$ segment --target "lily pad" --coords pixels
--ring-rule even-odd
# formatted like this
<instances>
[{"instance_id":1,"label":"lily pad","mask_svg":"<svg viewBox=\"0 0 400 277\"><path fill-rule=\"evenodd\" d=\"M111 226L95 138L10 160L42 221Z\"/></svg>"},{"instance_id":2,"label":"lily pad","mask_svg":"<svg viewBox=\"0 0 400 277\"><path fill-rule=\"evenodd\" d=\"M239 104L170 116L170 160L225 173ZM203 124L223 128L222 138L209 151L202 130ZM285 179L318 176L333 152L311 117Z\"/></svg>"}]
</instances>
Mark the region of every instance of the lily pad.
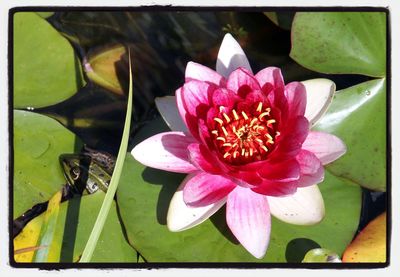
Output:
<instances>
[{"instance_id":1,"label":"lily pad","mask_svg":"<svg viewBox=\"0 0 400 277\"><path fill-rule=\"evenodd\" d=\"M387 216L385 212L373 220L361 231L350 245L346 249L343 255L343 262L354 262L352 263L361 262L369 262L382 263L386 262L386 228Z\"/></svg>"},{"instance_id":2,"label":"lily pad","mask_svg":"<svg viewBox=\"0 0 400 277\"><path fill-rule=\"evenodd\" d=\"M383 12L297 12L294 18L292 28L292 47L290 55L296 62L309 69L323 73L344 74L360 74L377 77L384 77L386 70L386 14Z\"/></svg>"},{"instance_id":3,"label":"lily pad","mask_svg":"<svg viewBox=\"0 0 400 277\"><path fill-rule=\"evenodd\" d=\"M14 79L14 107L18 108L35 107L43 107L58 103L70 97L78 91L84 84L80 63L70 43L43 18L34 12L19 12L14 14Z\"/></svg>"},{"instance_id":4,"label":"lily pad","mask_svg":"<svg viewBox=\"0 0 400 277\"><path fill-rule=\"evenodd\" d=\"M77 262L85 246L90 234L104 198L104 193L100 191L94 194L81 197L76 197L60 205L59 213L53 242L49 250L48 262ZM137 263L137 252L130 246L125 238L121 224L119 220L115 203L114 202L108 216L102 233L100 237L91 262L124 262ZM44 213L27 224L23 230L14 240L14 248L17 249L36 246L37 240L43 220ZM27 252L15 256L16 262L31 262L33 254L33 252Z\"/></svg>"},{"instance_id":5,"label":"lily pad","mask_svg":"<svg viewBox=\"0 0 400 277\"><path fill-rule=\"evenodd\" d=\"M218 212L208 220L193 228L182 232L174 233L169 231L166 226L166 218L169 201L185 175L148 168L135 161L129 154L126 159L117 194L118 203L122 220L126 230L129 241L147 261L152 262L281 262L292 261L300 262L308 250L322 246L329 248L338 253L342 253L353 237L358 225L361 205L361 188L326 172L325 181L320 186L326 204L326 217L321 223L313 226L297 226L284 223L273 218L270 244L265 259L258 260L251 256L237 241L233 236L226 225L224 209ZM136 142L167 128L159 119L148 124L138 133Z\"/></svg>"},{"instance_id":6,"label":"lily pad","mask_svg":"<svg viewBox=\"0 0 400 277\"><path fill-rule=\"evenodd\" d=\"M80 149L81 143L80 139L71 132L56 121L46 116L30 112L14 110L14 175L13 198L14 202L13 209L13 217L14 219L37 203L48 201L66 182L59 164L59 155L65 153L72 153Z\"/></svg>"},{"instance_id":7,"label":"lily pad","mask_svg":"<svg viewBox=\"0 0 400 277\"><path fill-rule=\"evenodd\" d=\"M338 176L346 178L355 182L362 186L372 190L382 191L386 190L386 114L386 84L384 79L375 79L337 92L335 98L327 112L315 126L316 129L335 134L343 140L347 147L347 151L345 155L327 167L329 171Z\"/></svg>"}]
</instances>

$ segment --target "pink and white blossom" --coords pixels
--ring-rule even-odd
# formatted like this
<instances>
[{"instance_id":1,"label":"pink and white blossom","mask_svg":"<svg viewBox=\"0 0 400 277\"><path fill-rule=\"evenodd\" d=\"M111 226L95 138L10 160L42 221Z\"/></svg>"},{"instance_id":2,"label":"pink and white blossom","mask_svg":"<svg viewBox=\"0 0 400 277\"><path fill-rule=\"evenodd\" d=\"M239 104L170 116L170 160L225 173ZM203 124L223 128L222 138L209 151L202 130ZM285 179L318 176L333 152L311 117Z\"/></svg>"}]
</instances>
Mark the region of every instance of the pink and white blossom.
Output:
<instances>
[{"instance_id":1,"label":"pink and white blossom","mask_svg":"<svg viewBox=\"0 0 400 277\"><path fill-rule=\"evenodd\" d=\"M188 174L171 200L167 221L168 228L172 231L182 231L195 226L208 218L226 203L226 221L231 231L242 245L256 258L261 258L265 255L269 242L271 223L271 214L285 222L306 225L318 223L324 216L324 202L317 185L324 180L324 165L335 160L345 153L346 148L343 142L333 135L309 129L326 111L332 99L336 85L328 79L317 79L285 84L280 68L268 67L254 74L242 49L231 35L226 34L220 48L215 71L202 65L192 62L187 63L184 85L177 90L175 95L156 99L157 107L172 131L154 135L139 144L131 151L136 160L147 166L169 171Z\"/></svg>"}]
</instances>

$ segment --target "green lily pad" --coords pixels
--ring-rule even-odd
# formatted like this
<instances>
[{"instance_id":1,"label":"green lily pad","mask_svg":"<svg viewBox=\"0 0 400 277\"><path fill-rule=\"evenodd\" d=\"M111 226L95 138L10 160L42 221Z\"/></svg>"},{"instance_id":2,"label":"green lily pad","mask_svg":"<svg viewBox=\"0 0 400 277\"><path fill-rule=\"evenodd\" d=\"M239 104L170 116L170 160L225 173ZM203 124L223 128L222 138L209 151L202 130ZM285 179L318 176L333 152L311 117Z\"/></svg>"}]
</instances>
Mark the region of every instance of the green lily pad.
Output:
<instances>
[{"instance_id":1,"label":"green lily pad","mask_svg":"<svg viewBox=\"0 0 400 277\"><path fill-rule=\"evenodd\" d=\"M18 108L35 107L43 107L58 103L70 97L78 91L84 84L80 63L70 43L44 19L34 12L19 12L14 14L14 103L14 107Z\"/></svg>"},{"instance_id":2,"label":"green lily pad","mask_svg":"<svg viewBox=\"0 0 400 277\"><path fill-rule=\"evenodd\" d=\"M166 226L166 214L171 197L184 177L184 175L147 168L139 163L129 154L126 159L117 194L118 203L122 220L126 230L129 241L147 261L152 262L292 262L301 262L305 254L308 250L322 246L329 248L338 253L342 253L353 237L358 225L361 206L361 188L326 172L325 181L320 186L326 204L326 217L321 223L313 226L297 226L284 223L273 218L270 245L266 256L263 260L258 260L251 256L236 240L227 227L223 208L208 220L193 228L182 232L174 233L169 231ZM167 128L159 119L148 124L136 135L140 140Z\"/></svg>"},{"instance_id":3,"label":"green lily pad","mask_svg":"<svg viewBox=\"0 0 400 277\"><path fill-rule=\"evenodd\" d=\"M58 217L53 241L49 251L48 262L77 262L82 253L90 234L104 198L105 194L101 191L94 194L81 197L75 197L61 204ZM130 246L125 238L121 224L118 217L116 206L114 202L108 216L102 233L100 237L92 258L92 262L124 262L137 263L137 252ZM21 248L26 247L30 247L37 242L31 240L31 238L37 236L40 231L44 213L30 222L18 236L14 239L14 246ZM29 252L14 256L17 262L31 262L33 253Z\"/></svg>"},{"instance_id":4,"label":"green lily pad","mask_svg":"<svg viewBox=\"0 0 400 277\"><path fill-rule=\"evenodd\" d=\"M316 129L335 134L343 140L347 147L347 151L345 155L327 167L335 175L349 179L368 189L382 191L386 191L386 86L385 79L375 79L337 92L334 100L328 110L315 127Z\"/></svg>"},{"instance_id":5,"label":"green lily pad","mask_svg":"<svg viewBox=\"0 0 400 277\"><path fill-rule=\"evenodd\" d=\"M65 153L72 153L80 149L81 143L80 139L56 121L46 116L30 112L14 110L14 175L13 198L14 196L13 217L15 218L19 216L34 205L38 203L46 201L63 186L66 182L59 164L59 155Z\"/></svg>"},{"instance_id":6,"label":"green lily pad","mask_svg":"<svg viewBox=\"0 0 400 277\"><path fill-rule=\"evenodd\" d=\"M383 12L298 12L293 20L292 31L292 47L290 55L296 62L309 69L320 72L338 74L360 74L377 77L384 77L386 70L386 14Z\"/></svg>"}]
</instances>

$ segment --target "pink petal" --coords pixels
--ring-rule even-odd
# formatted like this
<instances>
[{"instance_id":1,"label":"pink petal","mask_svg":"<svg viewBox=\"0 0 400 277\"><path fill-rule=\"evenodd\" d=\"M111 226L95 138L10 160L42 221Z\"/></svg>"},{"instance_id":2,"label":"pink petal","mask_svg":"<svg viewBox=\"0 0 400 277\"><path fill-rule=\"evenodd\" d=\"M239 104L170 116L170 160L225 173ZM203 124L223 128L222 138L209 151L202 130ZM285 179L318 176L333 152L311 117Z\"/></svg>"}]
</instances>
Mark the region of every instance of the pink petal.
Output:
<instances>
[{"instance_id":1,"label":"pink petal","mask_svg":"<svg viewBox=\"0 0 400 277\"><path fill-rule=\"evenodd\" d=\"M315 154L316 156L324 165L334 161L343 155L346 151L346 146L341 139L333 135L326 133L322 132L310 131L304 143L303 144L302 148L311 152Z\"/></svg>"},{"instance_id":2,"label":"pink petal","mask_svg":"<svg viewBox=\"0 0 400 277\"><path fill-rule=\"evenodd\" d=\"M237 239L244 247L248 251L255 257L259 259L263 258L266 252L269 243L271 223L269 207L266 197L262 195L253 192L249 189L238 186L228 195L226 210L226 218L228 226Z\"/></svg>"},{"instance_id":3,"label":"pink petal","mask_svg":"<svg viewBox=\"0 0 400 277\"><path fill-rule=\"evenodd\" d=\"M254 192L265 195L270 196L281 196L290 195L296 192L297 188L297 185L298 181L286 182L272 181L264 180L259 186L252 188L251 188Z\"/></svg>"},{"instance_id":4,"label":"pink petal","mask_svg":"<svg viewBox=\"0 0 400 277\"><path fill-rule=\"evenodd\" d=\"M288 112L288 104L284 91L284 87L276 87L269 93L268 93L267 97L269 101L272 105L271 106L273 107L274 113L279 112L279 116L281 120L281 122L287 122Z\"/></svg>"},{"instance_id":5,"label":"pink petal","mask_svg":"<svg viewBox=\"0 0 400 277\"><path fill-rule=\"evenodd\" d=\"M225 204L227 198L224 198L214 203L207 206L199 207L190 207L186 205L183 199L183 191L187 181L189 179L197 173L193 173L188 175L179 187L171 199L168 211L167 218L167 226L170 231L175 232L183 231L191 228L205 221Z\"/></svg>"},{"instance_id":6,"label":"pink petal","mask_svg":"<svg viewBox=\"0 0 400 277\"><path fill-rule=\"evenodd\" d=\"M255 77L258 81L261 87L263 88L266 86L268 86L272 88L280 87L284 87L284 81L280 69L276 67L267 67L258 72L255 76Z\"/></svg>"},{"instance_id":7,"label":"pink petal","mask_svg":"<svg viewBox=\"0 0 400 277\"><path fill-rule=\"evenodd\" d=\"M195 143L188 146L189 158L190 162L194 165L200 170L207 172L207 173L216 174L222 173L222 171L219 165L219 161L213 156L205 146L197 143Z\"/></svg>"},{"instance_id":8,"label":"pink petal","mask_svg":"<svg viewBox=\"0 0 400 277\"><path fill-rule=\"evenodd\" d=\"M278 197L267 197L269 203L271 214L282 221L292 224L303 225L310 225L318 223L323 219L325 214L324 201L317 185L300 188L293 195Z\"/></svg>"},{"instance_id":9,"label":"pink petal","mask_svg":"<svg viewBox=\"0 0 400 277\"><path fill-rule=\"evenodd\" d=\"M189 62L186 67L185 74L186 82L187 82L194 79L197 80L214 83L216 85L220 85L222 80L223 80L223 77L215 71L207 67L197 63L193 62Z\"/></svg>"},{"instance_id":10,"label":"pink petal","mask_svg":"<svg viewBox=\"0 0 400 277\"><path fill-rule=\"evenodd\" d=\"M150 167L173 172L184 173L194 172L198 169L188 161L188 152L187 147L196 141L193 137L186 135L182 132L167 132L155 135L141 142L132 149L131 153L136 160L145 165Z\"/></svg>"},{"instance_id":11,"label":"pink petal","mask_svg":"<svg viewBox=\"0 0 400 277\"><path fill-rule=\"evenodd\" d=\"M238 68L230 74L226 84L227 88L233 91L238 93L240 96L242 92L245 95L249 92L256 90L261 90L261 88L257 80L252 74L251 72L243 68Z\"/></svg>"},{"instance_id":12,"label":"pink petal","mask_svg":"<svg viewBox=\"0 0 400 277\"><path fill-rule=\"evenodd\" d=\"M226 78L228 77L230 73L240 67L246 68L247 70L251 71L251 68L246 56L238 42L233 38L231 34L227 33L224 37L219 50L217 60L216 67L216 71L220 74Z\"/></svg>"},{"instance_id":13,"label":"pink petal","mask_svg":"<svg viewBox=\"0 0 400 277\"><path fill-rule=\"evenodd\" d=\"M178 131L187 132L188 130L186 125L183 121L181 115L180 115L178 110L176 101L176 97L172 96L166 96L164 97L159 97L155 98L155 103L157 108L164 120L173 132L174 131Z\"/></svg>"},{"instance_id":14,"label":"pink petal","mask_svg":"<svg viewBox=\"0 0 400 277\"><path fill-rule=\"evenodd\" d=\"M197 174L186 180L186 184L184 188L183 194L184 200L187 205L196 207L209 205L219 201L228 195L237 185L230 180L220 175L213 175L206 173L202 172L202 173Z\"/></svg>"},{"instance_id":15,"label":"pink petal","mask_svg":"<svg viewBox=\"0 0 400 277\"><path fill-rule=\"evenodd\" d=\"M215 89L214 85L204 82L195 80L191 80L193 81L186 82L183 86L181 90L181 96L183 101L183 106L188 113L195 116L197 115L201 106L209 106L209 99L211 92Z\"/></svg>"},{"instance_id":16,"label":"pink petal","mask_svg":"<svg viewBox=\"0 0 400 277\"><path fill-rule=\"evenodd\" d=\"M292 82L288 84L287 84L285 88L285 93L288 103L288 107L289 115L290 117L299 116L304 116L305 110L306 110L307 98L306 92L305 88L303 84L299 82Z\"/></svg>"},{"instance_id":17,"label":"pink petal","mask_svg":"<svg viewBox=\"0 0 400 277\"><path fill-rule=\"evenodd\" d=\"M183 87L182 87L176 91L177 106L183 120L191 133L195 138L199 139L198 130L198 120L199 116L205 116L206 113L209 107L209 97L211 93L215 86L201 81L193 80L192 81L185 83Z\"/></svg>"},{"instance_id":18,"label":"pink petal","mask_svg":"<svg viewBox=\"0 0 400 277\"><path fill-rule=\"evenodd\" d=\"M305 150L301 150L296 158L299 163L301 175L298 182L298 186L304 187L316 184L322 182L324 178L324 169L322 164L318 158L311 152Z\"/></svg>"},{"instance_id":19,"label":"pink petal","mask_svg":"<svg viewBox=\"0 0 400 277\"><path fill-rule=\"evenodd\" d=\"M281 162L273 164L269 163L260 169L259 174L262 178L267 179L270 181L275 181L286 182L291 181L298 180L300 176L300 168L298 163L296 159L292 159Z\"/></svg>"},{"instance_id":20,"label":"pink petal","mask_svg":"<svg viewBox=\"0 0 400 277\"><path fill-rule=\"evenodd\" d=\"M279 161L286 160L292 158L298 154L301 148L303 143L307 136L309 131L309 123L307 119L303 116L299 116L294 119L290 121L288 126L281 130L281 136L279 140L275 149L270 153L269 159L275 161Z\"/></svg>"},{"instance_id":21,"label":"pink petal","mask_svg":"<svg viewBox=\"0 0 400 277\"><path fill-rule=\"evenodd\" d=\"M239 101L240 99L237 94L230 90L222 88L218 88L220 89L215 90L212 96L212 101L215 107L219 107L222 106L226 108L227 108L226 112L231 110L235 104L235 103Z\"/></svg>"},{"instance_id":22,"label":"pink petal","mask_svg":"<svg viewBox=\"0 0 400 277\"><path fill-rule=\"evenodd\" d=\"M228 173L231 177L236 179L238 184L239 185L245 187L253 187L257 186L261 184L263 180L257 173L258 172L254 172L235 170L233 169Z\"/></svg>"}]
</instances>

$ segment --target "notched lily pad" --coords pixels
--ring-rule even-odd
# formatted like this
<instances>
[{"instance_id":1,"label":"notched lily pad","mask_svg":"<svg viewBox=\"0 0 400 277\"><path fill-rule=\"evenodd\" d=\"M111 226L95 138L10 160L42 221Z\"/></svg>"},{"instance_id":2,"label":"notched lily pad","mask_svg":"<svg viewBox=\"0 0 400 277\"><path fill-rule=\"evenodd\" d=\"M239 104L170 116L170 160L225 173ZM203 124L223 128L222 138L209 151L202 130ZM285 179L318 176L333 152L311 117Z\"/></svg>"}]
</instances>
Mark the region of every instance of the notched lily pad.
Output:
<instances>
[{"instance_id":1,"label":"notched lily pad","mask_svg":"<svg viewBox=\"0 0 400 277\"><path fill-rule=\"evenodd\" d=\"M55 120L45 116L31 112L14 110L14 117L14 199L13 215L14 219L37 203L45 202L66 183L59 164L59 155L65 153L72 153L79 150L82 144L79 138L72 133Z\"/></svg>"}]
</instances>

